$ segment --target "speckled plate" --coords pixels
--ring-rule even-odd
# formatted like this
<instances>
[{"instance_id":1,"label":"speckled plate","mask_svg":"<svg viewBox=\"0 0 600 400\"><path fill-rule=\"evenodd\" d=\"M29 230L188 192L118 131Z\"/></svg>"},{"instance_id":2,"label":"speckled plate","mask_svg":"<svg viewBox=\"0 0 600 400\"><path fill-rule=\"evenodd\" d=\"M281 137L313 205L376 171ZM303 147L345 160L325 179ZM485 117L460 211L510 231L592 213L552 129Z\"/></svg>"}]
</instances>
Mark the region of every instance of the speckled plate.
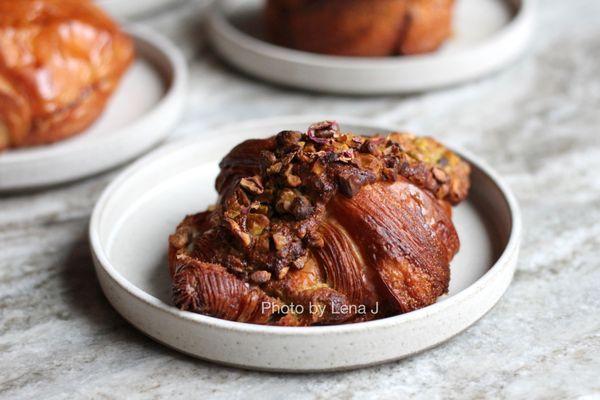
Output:
<instances>
[{"instance_id":1,"label":"speckled plate","mask_svg":"<svg viewBox=\"0 0 600 400\"><path fill-rule=\"evenodd\" d=\"M95 0L99 5L111 14L117 17L124 18L133 18L145 15L146 14L167 9L180 4L188 0Z\"/></svg>"},{"instance_id":2,"label":"speckled plate","mask_svg":"<svg viewBox=\"0 0 600 400\"><path fill-rule=\"evenodd\" d=\"M92 175L116 166L150 149L168 135L179 119L185 104L187 69L185 59L178 49L160 34L141 27L128 27L128 31L134 39L136 48L136 60L123 78L102 114L94 124L80 134L54 144L0 152L0 191L28 189L61 183Z\"/></svg>"},{"instance_id":3,"label":"speckled plate","mask_svg":"<svg viewBox=\"0 0 600 400\"><path fill-rule=\"evenodd\" d=\"M476 79L497 70L513 62L526 48L533 28L534 0L457 0L454 22L454 34L439 51L423 55L375 58L329 56L298 51L274 45L265 40L261 16L264 0L220 0L214 3L209 19L209 33L214 47L225 60L246 73L271 82L308 90L348 94L388 94L425 91Z\"/></svg>"},{"instance_id":4,"label":"speckled plate","mask_svg":"<svg viewBox=\"0 0 600 400\"><path fill-rule=\"evenodd\" d=\"M449 293L433 305L404 315L363 323L321 327L274 327L232 322L183 311L172 306L166 255L168 236L185 215L203 210L217 199L213 182L218 172L218 162L236 143L249 138L266 137L284 129L306 129L310 123L325 119L321 116L312 118L300 117L269 119L211 131L209 141L206 135L169 145L140 160L123 172L104 192L93 211L90 228L90 237L97 274L103 291L115 308L133 325L157 341L190 355L225 364L256 369L286 371L311 371L349 369L399 359L439 344L466 329L480 318L499 300L511 281L518 255L521 225L518 206L512 194L496 173L475 157L465 152L459 151L473 166L472 187L469 199L454 209L454 219L462 244L461 249L451 264L451 283ZM337 118L343 129L363 134L384 133L394 129L348 118Z\"/></svg>"}]
</instances>

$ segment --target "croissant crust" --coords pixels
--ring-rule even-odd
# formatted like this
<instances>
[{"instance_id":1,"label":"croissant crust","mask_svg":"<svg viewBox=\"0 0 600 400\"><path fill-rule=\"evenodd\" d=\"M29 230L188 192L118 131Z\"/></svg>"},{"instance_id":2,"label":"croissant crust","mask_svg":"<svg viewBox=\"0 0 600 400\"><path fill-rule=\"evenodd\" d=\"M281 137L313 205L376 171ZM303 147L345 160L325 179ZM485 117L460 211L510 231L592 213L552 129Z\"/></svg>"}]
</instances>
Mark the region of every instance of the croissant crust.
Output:
<instances>
[{"instance_id":1,"label":"croissant crust","mask_svg":"<svg viewBox=\"0 0 600 400\"><path fill-rule=\"evenodd\" d=\"M32 146L49 143L64 139L82 131L97 119L122 76L133 60L133 43L103 11L89 0L0 0L0 151L6 148Z\"/></svg>"},{"instance_id":2,"label":"croissant crust","mask_svg":"<svg viewBox=\"0 0 600 400\"><path fill-rule=\"evenodd\" d=\"M169 268L172 279L174 303L182 309L235 321L263 324L298 326L359 322L407 312L432 304L448 290L450 275L449 264L459 249L459 239L451 219L451 206L463 200L468 194L470 166L435 140L401 133L370 137L341 132L336 122L325 121L311 126L306 132L284 131L272 138L242 142L222 160L216 186L219 196L217 205L207 211L186 217L169 240Z\"/></svg>"},{"instance_id":3,"label":"croissant crust","mask_svg":"<svg viewBox=\"0 0 600 400\"><path fill-rule=\"evenodd\" d=\"M325 1L305 0L266 0L265 21L269 38L277 44L304 51L334 55L353 56L383 56L419 54L434 51L451 35L454 0L329 0Z\"/></svg>"}]
</instances>

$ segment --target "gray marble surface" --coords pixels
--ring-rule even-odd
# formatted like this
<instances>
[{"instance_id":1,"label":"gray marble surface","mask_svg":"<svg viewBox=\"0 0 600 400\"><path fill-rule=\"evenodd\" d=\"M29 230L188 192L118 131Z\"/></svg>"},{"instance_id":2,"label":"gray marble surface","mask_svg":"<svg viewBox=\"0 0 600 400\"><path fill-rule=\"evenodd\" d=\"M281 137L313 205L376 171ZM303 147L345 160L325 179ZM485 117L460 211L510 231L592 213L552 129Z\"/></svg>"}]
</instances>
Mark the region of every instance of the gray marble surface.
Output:
<instances>
[{"instance_id":1,"label":"gray marble surface","mask_svg":"<svg viewBox=\"0 0 600 400\"><path fill-rule=\"evenodd\" d=\"M254 81L227 68L210 53L197 21L202 7L187 4L145 21L177 40L191 62L190 98L185 116L174 136L197 135L208 128L248 118L307 113L334 113L372 118L423 134L433 134L447 142L461 144L489 161L511 184L521 204L524 218L524 243L514 282L497 306L478 323L454 339L430 351L402 361L353 372L304 375L259 373L221 367L184 356L153 342L127 324L109 305L99 289L92 267L86 233L89 215L97 197L118 171L51 189L0 197L0 398L202 398L320 399L409 398L503 399L526 398L595 399L600 397L600 0L541 0L535 39L529 54L517 64L489 78L460 87L410 97L352 98L318 95L283 89Z\"/></svg>"}]
</instances>

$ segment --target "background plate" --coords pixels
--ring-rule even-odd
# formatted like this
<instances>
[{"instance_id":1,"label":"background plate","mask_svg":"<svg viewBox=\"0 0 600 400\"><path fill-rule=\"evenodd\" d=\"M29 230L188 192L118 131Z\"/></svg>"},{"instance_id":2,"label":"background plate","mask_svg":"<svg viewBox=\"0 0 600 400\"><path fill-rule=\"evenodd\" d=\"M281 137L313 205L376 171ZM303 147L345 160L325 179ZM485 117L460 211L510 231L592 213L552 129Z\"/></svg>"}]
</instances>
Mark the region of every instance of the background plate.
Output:
<instances>
[{"instance_id":1,"label":"background plate","mask_svg":"<svg viewBox=\"0 0 600 400\"><path fill-rule=\"evenodd\" d=\"M83 133L54 144L0 152L0 191L24 189L56 184L95 174L123 163L146 151L165 138L178 121L184 108L187 76L187 67L183 56L169 41L157 33L138 27L126 29L134 39L137 53L135 62L127 72L99 119Z\"/></svg>"},{"instance_id":2,"label":"background plate","mask_svg":"<svg viewBox=\"0 0 600 400\"><path fill-rule=\"evenodd\" d=\"M478 160L461 152L473 165L472 190L469 199L455 209L454 219L462 244L460 252L452 263L450 292L433 305L407 314L371 322L323 327L271 327L232 322L178 310L170 303L170 280L167 273L167 237L186 214L198 212L215 201L214 180L218 171L217 163L234 145L247 138L266 137L284 129L304 129L323 117L270 119L211 131L212 142L206 142L205 137L172 144L139 161L129 168L108 187L94 209L90 229L90 237L96 269L102 289L115 308L136 327L156 340L181 351L201 358L248 368L289 371L308 371L352 368L397 359L434 346L465 329L487 312L499 299L511 281L517 258L520 235L520 218L517 205L511 193L496 175ZM343 129L361 133L387 132L392 129L346 118L339 118Z\"/></svg>"},{"instance_id":3,"label":"background plate","mask_svg":"<svg viewBox=\"0 0 600 400\"><path fill-rule=\"evenodd\" d=\"M261 16L263 0L221 0L214 3L209 19L209 32L214 48L230 63L245 72L265 80L293 87L318 91L351 94L386 94L412 92L428 90L472 80L499 69L515 60L525 49L532 31L533 19L533 0L457 0L453 37L437 52L414 56L375 58L329 56L298 51L273 45L264 40Z\"/></svg>"},{"instance_id":4,"label":"background plate","mask_svg":"<svg viewBox=\"0 0 600 400\"><path fill-rule=\"evenodd\" d=\"M134 18L175 6L183 3L188 0L96 0L96 3L113 15L120 18Z\"/></svg>"}]
</instances>

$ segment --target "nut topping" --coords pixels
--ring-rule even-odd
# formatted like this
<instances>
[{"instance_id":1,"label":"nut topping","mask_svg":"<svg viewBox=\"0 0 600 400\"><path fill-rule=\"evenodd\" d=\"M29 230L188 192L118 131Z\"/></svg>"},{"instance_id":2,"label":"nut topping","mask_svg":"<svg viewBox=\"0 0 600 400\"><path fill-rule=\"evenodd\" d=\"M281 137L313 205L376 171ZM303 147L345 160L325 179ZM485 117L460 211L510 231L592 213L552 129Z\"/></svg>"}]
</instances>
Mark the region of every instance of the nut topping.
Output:
<instances>
[{"instance_id":1,"label":"nut topping","mask_svg":"<svg viewBox=\"0 0 600 400\"><path fill-rule=\"evenodd\" d=\"M271 278L271 273L267 271L263 270L259 270L254 272L250 275L250 280L255 283L260 284L268 282Z\"/></svg>"},{"instance_id":2,"label":"nut topping","mask_svg":"<svg viewBox=\"0 0 600 400\"><path fill-rule=\"evenodd\" d=\"M286 276L289 270L289 267L285 267L280 270L279 270L277 275L277 279L281 280L282 279Z\"/></svg>"},{"instance_id":3,"label":"nut topping","mask_svg":"<svg viewBox=\"0 0 600 400\"><path fill-rule=\"evenodd\" d=\"M273 152L264 150L264 151L261 152L261 156L262 160L265 165L271 165L277 161L277 159L274 153Z\"/></svg>"},{"instance_id":4,"label":"nut topping","mask_svg":"<svg viewBox=\"0 0 600 400\"><path fill-rule=\"evenodd\" d=\"M282 250L287 244L289 242L287 237L283 234L278 232L272 235L273 240L276 250Z\"/></svg>"},{"instance_id":5,"label":"nut topping","mask_svg":"<svg viewBox=\"0 0 600 400\"><path fill-rule=\"evenodd\" d=\"M304 255L295 260L292 264L292 266L296 269L300 269L304 268L304 266L308 259L308 255Z\"/></svg>"},{"instance_id":6,"label":"nut topping","mask_svg":"<svg viewBox=\"0 0 600 400\"><path fill-rule=\"evenodd\" d=\"M310 126L306 133L294 131L281 131L276 137L267 139L263 148L256 147L255 159L240 163L240 170L226 170L224 182L230 177L241 176L239 180L230 180L228 190L218 190L223 197L214 212L217 226L224 229L216 233L225 240L231 240L235 244L227 254L215 254L212 259L230 267L238 273L247 275L253 283L263 283L270 279L282 279L289 269L303 269L309 249L323 247L325 243L318 231L319 220L324 217L329 200L337 194L352 198L366 185L379 181L395 182L399 176L429 191L438 198L454 203L463 199L468 188L461 177L468 175L468 165L435 141L400 133L393 133L386 136L363 137L341 132L338 123L331 121L324 121ZM171 238L179 246L185 238Z\"/></svg>"},{"instance_id":7,"label":"nut topping","mask_svg":"<svg viewBox=\"0 0 600 400\"><path fill-rule=\"evenodd\" d=\"M449 178L445 171L440 168L436 167L435 166L432 170L433 175L438 182L444 183L448 181L450 179Z\"/></svg>"},{"instance_id":8,"label":"nut topping","mask_svg":"<svg viewBox=\"0 0 600 400\"><path fill-rule=\"evenodd\" d=\"M313 213L314 209L309 200L305 196L299 195L292 201L289 211L296 219L300 220L304 219L308 217Z\"/></svg>"},{"instance_id":9,"label":"nut topping","mask_svg":"<svg viewBox=\"0 0 600 400\"><path fill-rule=\"evenodd\" d=\"M242 231L242 230L238 223L231 219L227 218L224 221L225 226L233 236L233 237L237 239L240 244L244 247L249 247L252 241L250 235L246 232Z\"/></svg>"},{"instance_id":10,"label":"nut topping","mask_svg":"<svg viewBox=\"0 0 600 400\"><path fill-rule=\"evenodd\" d=\"M283 189L280 193L277 202L275 206L278 212L284 214L290 211L293 202L296 197L296 195L293 190L289 189Z\"/></svg>"},{"instance_id":11,"label":"nut topping","mask_svg":"<svg viewBox=\"0 0 600 400\"><path fill-rule=\"evenodd\" d=\"M258 236L262 234L265 229L269 226L270 222L269 218L263 214L249 214L247 218L247 222L246 222L249 232L254 236Z\"/></svg>"},{"instance_id":12,"label":"nut topping","mask_svg":"<svg viewBox=\"0 0 600 400\"><path fill-rule=\"evenodd\" d=\"M328 143L328 139L333 138L335 134L339 133L339 125L334 121L322 121L324 122L317 123L310 126L307 132L307 135L309 139L316 143L323 144Z\"/></svg>"},{"instance_id":13,"label":"nut topping","mask_svg":"<svg viewBox=\"0 0 600 400\"><path fill-rule=\"evenodd\" d=\"M354 196L364 185L374 180L374 176L363 171L351 170L344 170L338 175L338 179L340 190L344 195L350 198Z\"/></svg>"},{"instance_id":14,"label":"nut topping","mask_svg":"<svg viewBox=\"0 0 600 400\"><path fill-rule=\"evenodd\" d=\"M278 146L279 146L285 149L295 148L303 135L303 132L293 131L282 131L276 136Z\"/></svg>"},{"instance_id":15,"label":"nut topping","mask_svg":"<svg viewBox=\"0 0 600 400\"><path fill-rule=\"evenodd\" d=\"M321 234L317 232L309 232L307 236L309 246L318 248L322 248L324 245L324 240Z\"/></svg>"},{"instance_id":16,"label":"nut topping","mask_svg":"<svg viewBox=\"0 0 600 400\"><path fill-rule=\"evenodd\" d=\"M361 145L360 150L360 151L364 153L368 153L373 155L378 156L381 154L379 147L375 142L374 140L371 139L367 140Z\"/></svg>"},{"instance_id":17,"label":"nut topping","mask_svg":"<svg viewBox=\"0 0 600 400\"><path fill-rule=\"evenodd\" d=\"M255 194L261 194L264 190L261 177L257 175L240 179L240 186L249 192Z\"/></svg>"},{"instance_id":18,"label":"nut topping","mask_svg":"<svg viewBox=\"0 0 600 400\"><path fill-rule=\"evenodd\" d=\"M300 177L291 173L293 167L294 166L290 164L286 170L285 175L287 185L294 188L299 186L303 183Z\"/></svg>"},{"instance_id":19,"label":"nut topping","mask_svg":"<svg viewBox=\"0 0 600 400\"><path fill-rule=\"evenodd\" d=\"M281 162L277 162L273 164L267 169L267 173L271 175L273 175L278 174L281 170L283 165Z\"/></svg>"}]
</instances>

